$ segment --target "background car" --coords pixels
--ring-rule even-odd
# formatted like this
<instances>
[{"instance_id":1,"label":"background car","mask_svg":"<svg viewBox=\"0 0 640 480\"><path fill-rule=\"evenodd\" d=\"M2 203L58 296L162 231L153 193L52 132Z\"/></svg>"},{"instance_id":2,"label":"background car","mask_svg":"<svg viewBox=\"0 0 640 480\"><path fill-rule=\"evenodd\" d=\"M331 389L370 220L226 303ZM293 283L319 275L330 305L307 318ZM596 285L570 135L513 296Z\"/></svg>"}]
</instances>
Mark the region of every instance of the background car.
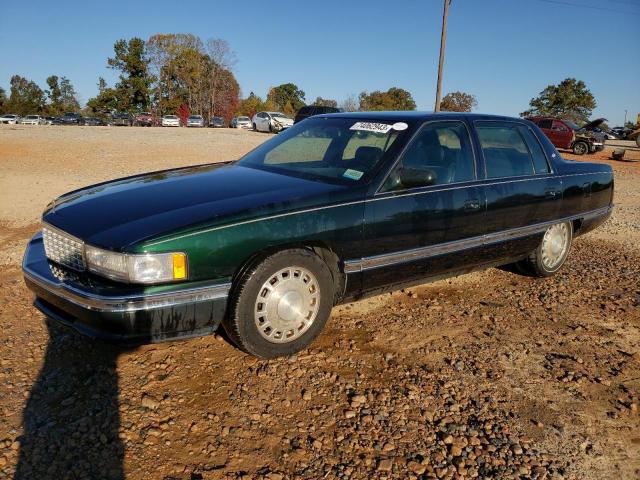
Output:
<instances>
[{"instance_id":1,"label":"background car","mask_svg":"<svg viewBox=\"0 0 640 480\"><path fill-rule=\"evenodd\" d=\"M280 112L268 112L264 111L256 113L252 119L253 129L257 131L271 132L276 133L285 130L293 125L293 119Z\"/></svg>"},{"instance_id":2,"label":"background car","mask_svg":"<svg viewBox=\"0 0 640 480\"><path fill-rule=\"evenodd\" d=\"M134 121L133 117L130 113L124 112L120 112L112 115L112 125L117 126L132 126Z\"/></svg>"},{"instance_id":3,"label":"background car","mask_svg":"<svg viewBox=\"0 0 640 480\"><path fill-rule=\"evenodd\" d=\"M46 123L46 122L42 116L38 115L28 115L26 116L21 118L19 122L20 124L27 125L41 125Z\"/></svg>"},{"instance_id":4,"label":"background car","mask_svg":"<svg viewBox=\"0 0 640 480\"><path fill-rule=\"evenodd\" d=\"M103 120L99 118L95 117L86 117L84 120L84 125L89 126L106 126L109 124Z\"/></svg>"},{"instance_id":5,"label":"background car","mask_svg":"<svg viewBox=\"0 0 640 480\"><path fill-rule=\"evenodd\" d=\"M179 117L175 115L164 115L161 120L161 126L166 127L179 127L181 126Z\"/></svg>"},{"instance_id":6,"label":"background car","mask_svg":"<svg viewBox=\"0 0 640 480\"><path fill-rule=\"evenodd\" d=\"M53 116L46 116L45 118L44 116L45 124L48 125L52 125L57 118Z\"/></svg>"},{"instance_id":7,"label":"background car","mask_svg":"<svg viewBox=\"0 0 640 480\"><path fill-rule=\"evenodd\" d=\"M156 118L152 114L148 112L141 112L135 116L134 121L134 125L139 126L143 126L147 127L156 126L158 122Z\"/></svg>"},{"instance_id":8,"label":"background car","mask_svg":"<svg viewBox=\"0 0 640 480\"><path fill-rule=\"evenodd\" d=\"M67 112L61 117L57 117L53 124L68 125L82 125L84 120L82 116L78 113L72 112Z\"/></svg>"},{"instance_id":9,"label":"background car","mask_svg":"<svg viewBox=\"0 0 640 480\"><path fill-rule=\"evenodd\" d=\"M585 125L586 126L580 127L570 120L562 120L549 117L530 117L528 119L537 125L545 134L557 148L568 149L572 150L574 154L579 155L603 150L606 139L604 133L592 131L606 119L598 119Z\"/></svg>"},{"instance_id":10,"label":"background car","mask_svg":"<svg viewBox=\"0 0 640 480\"><path fill-rule=\"evenodd\" d=\"M247 116L235 116L231 121L229 127L232 128L241 128L250 129L252 128L252 124L251 119Z\"/></svg>"},{"instance_id":11,"label":"background car","mask_svg":"<svg viewBox=\"0 0 640 480\"><path fill-rule=\"evenodd\" d=\"M224 120L223 118L218 116L213 116L215 117L212 117L210 122L209 125L210 127L219 128L224 127Z\"/></svg>"},{"instance_id":12,"label":"background car","mask_svg":"<svg viewBox=\"0 0 640 480\"><path fill-rule=\"evenodd\" d=\"M205 123L204 118L200 115L192 115L188 117L186 126L189 127L204 127Z\"/></svg>"},{"instance_id":13,"label":"background car","mask_svg":"<svg viewBox=\"0 0 640 480\"><path fill-rule=\"evenodd\" d=\"M20 118L18 115L12 114L6 114L0 117L0 123L5 124L11 124L15 125L19 122Z\"/></svg>"},{"instance_id":14,"label":"background car","mask_svg":"<svg viewBox=\"0 0 640 480\"><path fill-rule=\"evenodd\" d=\"M306 118L316 115L325 114L335 113L339 113L345 111L341 108L326 106L313 105L309 105L301 108L297 113L294 120L294 123L298 123Z\"/></svg>"}]
</instances>

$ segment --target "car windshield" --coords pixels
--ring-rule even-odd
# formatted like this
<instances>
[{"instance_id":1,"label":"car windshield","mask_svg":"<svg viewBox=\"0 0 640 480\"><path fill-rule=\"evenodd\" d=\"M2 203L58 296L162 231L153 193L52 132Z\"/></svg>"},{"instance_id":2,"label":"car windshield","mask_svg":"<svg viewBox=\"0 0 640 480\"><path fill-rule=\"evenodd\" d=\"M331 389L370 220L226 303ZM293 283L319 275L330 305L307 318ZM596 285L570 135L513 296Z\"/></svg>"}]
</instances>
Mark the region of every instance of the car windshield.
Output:
<instances>
[{"instance_id":1,"label":"car windshield","mask_svg":"<svg viewBox=\"0 0 640 480\"><path fill-rule=\"evenodd\" d=\"M203 117L199 116L190 116L189 119L192 120L199 120Z\"/></svg>"},{"instance_id":2,"label":"car windshield","mask_svg":"<svg viewBox=\"0 0 640 480\"><path fill-rule=\"evenodd\" d=\"M27 115L27 117L25 118L30 119L36 119L39 117L36 115Z\"/></svg>"},{"instance_id":3,"label":"car windshield","mask_svg":"<svg viewBox=\"0 0 640 480\"><path fill-rule=\"evenodd\" d=\"M297 124L261 145L240 160L238 165L315 180L332 183L349 184L365 182L377 169L387 156L393 154L394 145L400 148L409 132L407 124L390 122L368 121L364 119L340 118L320 118L316 119L312 117L307 121Z\"/></svg>"},{"instance_id":4,"label":"car windshield","mask_svg":"<svg viewBox=\"0 0 640 480\"><path fill-rule=\"evenodd\" d=\"M167 115L163 118L168 119L177 119L177 116L173 115Z\"/></svg>"},{"instance_id":5,"label":"car windshield","mask_svg":"<svg viewBox=\"0 0 640 480\"><path fill-rule=\"evenodd\" d=\"M249 118L245 116L240 116L242 117L238 117L238 121L247 121L251 120Z\"/></svg>"},{"instance_id":6,"label":"car windshield","mask_svg":"<svg viewBox=\"0 0 640 480\"><path fill-rule=\"evenodd\" d=\"M286 119L290 118L281 113L271 113L271 117L272 116L276 118L280 118Z\"/></svg>"}]
</instances>

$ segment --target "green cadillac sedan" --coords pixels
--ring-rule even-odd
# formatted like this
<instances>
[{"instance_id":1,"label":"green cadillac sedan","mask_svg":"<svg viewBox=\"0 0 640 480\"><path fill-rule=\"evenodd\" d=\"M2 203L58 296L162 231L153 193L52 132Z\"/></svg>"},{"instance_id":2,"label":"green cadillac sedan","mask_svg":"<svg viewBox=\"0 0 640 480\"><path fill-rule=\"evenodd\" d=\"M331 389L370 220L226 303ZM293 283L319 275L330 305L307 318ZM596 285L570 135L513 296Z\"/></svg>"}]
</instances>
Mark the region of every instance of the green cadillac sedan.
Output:
<instances>
[{"instance_id":1,"label":"green cadillac sedan","mask_svg":"<svg viewBox=\"0 0 640 480\"><path fill-rule=\"evenodd\" d=\"M52 320L95 338L136 343L153 342L213 333L221 325L238 348L261 358L289 355L304 348L321 332L334 305L370 295L497 265L515 264L522 273L547 277L561 268L569 252L572 239L602 224L612 212L613 174L608 165L564 161L538 127L526 120L488 115L406 112L361 112L314 116L272 138L237 161L154 172L102 183L67 193L51 202L42 215L42 230L28 243L23 262L24 280L35 295L34 305Z\"/></svg>"}]
</instances>

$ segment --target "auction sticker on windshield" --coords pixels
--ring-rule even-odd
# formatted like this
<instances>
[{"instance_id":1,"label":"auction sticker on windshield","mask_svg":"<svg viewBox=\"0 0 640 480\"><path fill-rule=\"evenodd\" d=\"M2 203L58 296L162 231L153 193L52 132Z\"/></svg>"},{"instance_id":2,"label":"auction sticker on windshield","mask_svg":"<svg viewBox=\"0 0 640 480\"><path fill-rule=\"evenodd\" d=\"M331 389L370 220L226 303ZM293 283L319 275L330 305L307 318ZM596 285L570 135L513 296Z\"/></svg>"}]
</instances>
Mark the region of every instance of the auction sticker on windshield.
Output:
<instances>
[{"instance_id":1,"label":"auction sticker on windshield","mask_svg":"<svg viewBox=\"0 0 640 480\"><path fill-rule=\"evenodd\" d=\"M358 180L363 176L363 172L356 170L352 169L348 169L343 173L343 177L348 178L352 180Z\"/></svg>"},{"instance_id":2,"label":"auction sticker on windshield","mask_svg":"<svg viewBox=\"0 0 640 480\"><path fill-rule=\"evenodd\" d=\"M370 132L381 133L386 133L392 129L392 125L385 124L381 123L365 122L358 122L351 126L350 130L366 131Z\"/></svg>"}]
</instances>

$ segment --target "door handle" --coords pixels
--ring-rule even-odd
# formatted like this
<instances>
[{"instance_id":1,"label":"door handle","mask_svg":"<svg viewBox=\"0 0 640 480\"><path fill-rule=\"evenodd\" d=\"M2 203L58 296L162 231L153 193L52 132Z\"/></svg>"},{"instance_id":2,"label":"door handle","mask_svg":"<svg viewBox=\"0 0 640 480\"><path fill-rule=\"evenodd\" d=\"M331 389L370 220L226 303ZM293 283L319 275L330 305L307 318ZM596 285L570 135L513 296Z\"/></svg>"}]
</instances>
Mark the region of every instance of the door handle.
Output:
<instances>
[{"instance_id":1,"label":"door handle","mask_svg":"<svg viewBox=\"0 0 640 480\"><path fill-rule=\"evenodd\" d=\"M548 190L545 192L545 196L548 198L553 198L557 197L560 193L559 191L555 190Z\"/></svg>"},{"instance_id":2,"label":"door handle","mask_svg":"<svg viewBox=\"0 0 640 480\"><path fill-rule=\"evenodd\" d=\"M479 210L481 205L480 206L480 201L476 199L465 201L464 208L466 211L470 211Z\"/></svg>"}]
</instances>

